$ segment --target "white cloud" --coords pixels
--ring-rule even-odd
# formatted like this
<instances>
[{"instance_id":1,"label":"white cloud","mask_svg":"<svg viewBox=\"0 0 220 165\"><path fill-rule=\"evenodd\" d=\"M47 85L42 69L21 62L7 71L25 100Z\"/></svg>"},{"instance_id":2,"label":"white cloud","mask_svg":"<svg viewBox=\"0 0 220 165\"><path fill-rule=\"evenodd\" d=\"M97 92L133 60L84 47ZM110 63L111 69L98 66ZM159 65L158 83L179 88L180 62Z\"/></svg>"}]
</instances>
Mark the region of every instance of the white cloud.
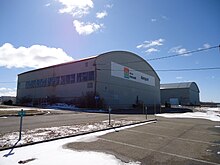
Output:
<instances>
[{"instance_id":1,"label":"white cloud","mask_svg":"<svg viewBox=\"0 0 220 165\"><path fill-rule=\"evenodd\" d=\"M93 0L58 0L58 2L60 2L64 7L58 11L61 13L66 13L70 14L74 17L81 17L88 14L90 9L94 7L94 5L92 1Z\"/></svg>"},{"instance_id":2,"label":"white cloud","mask_svg":"<svg viewBox=\"0 0 220 165\"><path fill-rule=\"evenodd\" d=\"M53 48L42 45L33 45L30 47L23 47L15 48L12 44L8 43L6 43L0 47L0 66L10 68L14 67L17 68L23 68L27 67L34 68L39 68L52 65L57 64L64 62L71 61L73 60L73 58L69 56L60 48Z\"/></svg>"},{"instance_id":3,"label":"white cloud","mask_svg":"<svg viewBox=\"0 0 220 165\"><path fill-rule=\"evenodd\" d=\"M147 53L158 52L159 50L155 48L150 48L145 51Z\"/></svg>"},{"instance_id":4,"label":"white cloud","mask_svg":"<svg viewBox=\"0 0 220 165\"><path fill-rule=\"evenodd\" d=\"M83 18L90 13L90 10L95 7L94 6L93 0L57 0L61 5L62 3L62 7L63 8L59 9L59 13L66 13L72 15L73 19L73 24L76 31L81 35L88 35L93 33L104 27L104 24L98 23L100 24L93 22L95 21L90 21L84 22L81 20L79 19ZM96 19L101 19L107 16L108 15L107 10L107 8L112 8L113 6L113 4L109 4L105 5L105 9L106 9L101 12L97 12L96 15Z\"/></svg>"},{"instance_id":5,"label":"white cloud","mask_svg":"<svg viewBox=\"0 0 220 165\"><path fill-rule=\"evenodd\" d=\"M113 6L113 4L108 4L107 3L106 8L112 8Z\"/></svg>"},{"instance_id":6,"label":"white cloud","mask_svg":"<svg viewBox=\"0 0 220 165\"><path fill-rule=\"evenodd\" d=\"M169 19L167 16L163 15L158 17L152 18L151 17L151 22L157 22L168 21Z\"/></svg>"},{"instance_id":7,"label":"white cloud","mask_svg":"<svg viewBox=\"0 0 220 165\"><path fill-rule=\"evenodd\" d=\"M6 88L0 88L0 96L16 96L16 89Z\"/></svg>"},{"instance_id":8,"label":"white cloud","mask_svg":"<svg viewBox=\"0 0 220 165\"><path fill-rule=\"evenodd\" d=\"M46 6L44 7L47 7L52 6L50 5L52 4L48 3L44 5Z\"/></svg>"},{"instance_id":9,"label":"white cloud","mask_svg":"<svg viewBox=\"0 0 220 165\"><path fill-rule=\"evenodd\" d=\"M170 53L183 54L185 55L182 56L188 56L191 54L184 54L185 53L187 53L187 49L183 48L181 47L183 46L178 46L171 48L168 52Z\"/></svg>"},{"instance_id":10,"label":"white cloud","mask_svg":"<svg viewBox=\"0 0 220 165\"><path fill-rule=\"evenodd\" d=\"M103 24L90 23L89 21L88 23L77 21L79 20L75 20L74 19L73 24L77 32L81 35L88 35L92 33L93 33L98 30L104 26Z\"/></svg>"},{"instance_id":11,"label":"white cloud","mask_svg":"<svg viewBox=\"0 0 220 165\"><path fill-rule=\"evenodd\" d=\"M178 76L175 78L179 80L183 79L183 77L179 76Z\"/></svg>"},{"instance_id":12,"label":"white cloud","mask_svg":"<svg viewBox=\"0 0 220 165\"><path fill-rule=\"evenodd\" d=\"M179 48L181 49L177 50L178 55L179 54L186 53L188 51L184 48Z\"/></svg>"},{"instance_id":13,"label":"white cloud","mask_svg":"<svg viewBox=\"0 0 220 165\"><path fill-rule=\"evenodd\" d=\"M169 18L167 16L163 15L160 17L164 20L168 20Z\"/></svg>"},{"instance_id":14,"label":"white cloud","mask_svg":"<svg viewBox=\"0 0 220 165\"><path fill-rule=\"evenodd\" d=\"M203 46L199 48L198 49L198 50L207 49L211 47L211 45L207 43L203 44Z\"/></svg>"},{"instance_id":15,"label":"white cloud","mask_svg":"<svg viewBox=\"0 0 220 165\"><path fill-rule=\"evenodd\" d=\"M142 44L137 46L136 48L147 48L155 46L160 46L164 44L162 43L166 40L160 38L160 39L152 41L146 41Z\"/></svg>"},{"instance_id":16,"label":"white cloud","mask_svg":"<svg viewBox=\"0 0 220 165\"><path fill-rule=\"evenodd\" d=\"M162 46L164 41L166 40L160 38L160 39L155 40L151 41L145 41L141 44L137 46L136 47L136 48L141 49L147 49L145 52L149 54L155 52L159 52L159 49L156 47Z\"/></svg>"},{"instance_id":17,"label":"white cloud","mask_svg":"<svg viewBox=\"0 0 220 165\"><path fill-rule=\"evenodd\" d=\"M104 12L100 12L96 13L96 17L100 19L101 19L108 15L106 11L102 11Z\"/></svg>"},{"instance_id":18,"label":"white cloud","mask_svg":"<svg viewBox=\"0 0 220 165\"><path fill-rule=\"evenodd\" d=\"M203 48L210 48L210 44L206 43L204 45L203 43Z\"/></svg>"}]
</instances>

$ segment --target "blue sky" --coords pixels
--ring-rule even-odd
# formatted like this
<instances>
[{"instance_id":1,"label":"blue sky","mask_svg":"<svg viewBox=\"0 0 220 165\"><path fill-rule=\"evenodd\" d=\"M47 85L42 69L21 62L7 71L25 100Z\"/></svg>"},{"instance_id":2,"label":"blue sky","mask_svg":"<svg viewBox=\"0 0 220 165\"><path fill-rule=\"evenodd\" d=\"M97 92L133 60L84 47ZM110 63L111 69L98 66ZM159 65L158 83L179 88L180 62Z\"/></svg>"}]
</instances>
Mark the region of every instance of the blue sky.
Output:
<instances>
[{"instance_id":1,"label":"blue sky","mask_svg":"<svg viewBox=\"0 0 220 165\"><path fill-rule=\"evenodd\" d=\"M215 46L220 44L220 23L219 19L220 13L219 7L220 1L216 0L134 0L75 0L1 0L0 3L0 20L1 20L0 33L0 95L15 95L16 91L16 86L17 74L33 69L46 66L96 55L113 50L124 50L134 52L147 60L148 59L182 53L193 50ZM200 89L200 97L201 101L211 101L220 102L219 86L220 82L220 70L201 70L203 71L167 72L157 71L162 83L193 81L197 83ZM220 67L220 53L218 48L177 57L151 61L149 62L155 70L172 69L197 68Z\"/></svg>"}]
</instances>

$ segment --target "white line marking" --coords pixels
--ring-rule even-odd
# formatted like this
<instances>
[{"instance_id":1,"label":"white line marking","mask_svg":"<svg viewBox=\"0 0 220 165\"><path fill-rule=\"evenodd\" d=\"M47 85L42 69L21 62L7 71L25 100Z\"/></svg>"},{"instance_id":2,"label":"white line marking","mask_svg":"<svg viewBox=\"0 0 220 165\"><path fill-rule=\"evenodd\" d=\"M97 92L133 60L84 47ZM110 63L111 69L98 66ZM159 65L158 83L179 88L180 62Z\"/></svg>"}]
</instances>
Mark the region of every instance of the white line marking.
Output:
<instances>
[{"instance_id":1,"label":"white line marking","mask_svg":"<svg viewBox=\"0 0 220 165\"><path fill-rule=\"evenodd\" d=\"M160 134L149 133L138 131L137 131L130 129L131 130L127 130L125 131L138 133L151 135L158 136L168 138L176 140L176 139L184 141L188 141L186 142L191 141L192 142L201 143L213 145L220 146L220 144L216 143L206 142L198 140L188 139L186 137L186 139L173 136L159 135Z\"/></svg>"},{"instance_id":2,"label":"white line marking","mask_svg":"<svg viewBox=\"0 0 220 165\"><path fill-rule=\"evenodd\" d=\"M122 145L131 147L140 149L145 150L147 150L159 153L168 155L178 157L184 159L192 160L195 161L208 164L215 165L219 165L219 163L211 162L204 160L193 158L185 156L175 154L161 151L156 150L143 147L135 145L122 142L120 142L112 140L102 138L98 138L101 140L113 143Z\"/></svg>"}]
</instances>

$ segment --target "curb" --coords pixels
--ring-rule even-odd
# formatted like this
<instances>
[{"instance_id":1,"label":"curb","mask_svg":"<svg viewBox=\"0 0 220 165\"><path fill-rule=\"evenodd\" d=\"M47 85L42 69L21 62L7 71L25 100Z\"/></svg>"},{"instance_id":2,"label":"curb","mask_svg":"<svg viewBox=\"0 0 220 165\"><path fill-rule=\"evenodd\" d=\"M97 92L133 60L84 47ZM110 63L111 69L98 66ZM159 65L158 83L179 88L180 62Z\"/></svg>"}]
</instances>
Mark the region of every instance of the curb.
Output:
<instances>
[{"instance_id":1,"label":"curb","mask_svg":"<svg viewBox=\"0 0 220 165\"><path fill-rule=\"evenodd\" d=\"M15 114L9 114L5 115L0 115L0 117L21 117L19 115ZM30 116L43 115L48 114L46 113L30 113L32 114L27 114L24 116Z\"/></svg>"},{"instance_id":2,"label":"curb","mask_svg":"<svg viewBox=\"0 0 220 165\"><path fill-rule=\"evenodd\" d=\"M11 149L19 148L27 146L29 146L42 143L47 142L48 142L64 139L74 137L85 135L98 132L114 129L120 128L128 126L130 126L138 124L146 123L155 121L156 123L157 119L150 119L152 120L147 120L136 123L133 123L120 126L107 128L105 129L97 130L83 133L72 135L71 135L60 137L55 138L41 141L39 141L31 143L23 144L15 146L3 148L0 148L0 151L3 151Z\"/></svg>"},{"instance_id":3,"label":"curb","mask_svg":"<svg viewBox=\"0 0 220 165\"><path fill-rule=\"evenodd\" d=\"M25 116L30 116L43 115L47 114L46 110L45 112L40 112L42 111L30 113L27 111L26 110L27 114L26 112ZM0 115L0 117L21 117L16 113L12 114L14 113L12 113L10 114Z\"/></svg>"}]
</instances>

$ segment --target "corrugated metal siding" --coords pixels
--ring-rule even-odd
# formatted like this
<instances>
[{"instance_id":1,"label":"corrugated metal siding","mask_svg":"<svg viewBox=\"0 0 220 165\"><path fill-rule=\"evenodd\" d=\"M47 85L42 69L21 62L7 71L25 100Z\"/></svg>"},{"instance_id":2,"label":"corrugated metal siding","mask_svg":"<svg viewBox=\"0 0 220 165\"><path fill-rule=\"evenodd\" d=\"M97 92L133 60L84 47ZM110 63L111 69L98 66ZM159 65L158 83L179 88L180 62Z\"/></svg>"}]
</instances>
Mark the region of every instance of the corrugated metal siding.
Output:
<instances>
[{"instance_id":1,"label":"corrugated metal siding","mask_svg":"<svg viewBox=\"0 0 220 165\"><path fill-rule=\"evenodd\" d=\"M165 104L165 102L169 102L169 99L172 98L178 98L181 105L198 105L200 104L199 97L199 92L200 92L198 87L196 83L194 82L185 82L181 83L175 83L165 84L161 84L160 91L161 89L161 104Z\"/></svg>"},{"instance_id":2,"label":"corrugated metal siding","mask_svg":"<svg viewBox=\"0 0 220 165\"><path fill-rule=\"evenodd\" d=\"M160 85L160 89L165 89L180 88L190 88L190 87L192 83L193 82L185 82L183 83L176 83L162 84Z\"/></svg>"},{"instance_id":3,"label":"corrugated metal siding","mask_svg":"<svg viewBox=\"0 0 220 165\"><path fill-rule=\"evenodd\" d=\"M135 104L138 96L139 101L142 101L149 106L160 105L160 80L157 74L147 62L138 56L132 53L128 52L120 51L115 52L111 52L98 56L96 61L98 70L97 71L97 91L103 96L106 101L108 105L114 106L114 108L132 108L132 104ZM155 86L153 86L133 81L126 79L116 77L111 75L111 62L114 62L123 66L130 68L137 71L139 70L143 73L154 77L155 81ZM137 60L139 62L133 62Z\"/></svg>"}]
</instances>

